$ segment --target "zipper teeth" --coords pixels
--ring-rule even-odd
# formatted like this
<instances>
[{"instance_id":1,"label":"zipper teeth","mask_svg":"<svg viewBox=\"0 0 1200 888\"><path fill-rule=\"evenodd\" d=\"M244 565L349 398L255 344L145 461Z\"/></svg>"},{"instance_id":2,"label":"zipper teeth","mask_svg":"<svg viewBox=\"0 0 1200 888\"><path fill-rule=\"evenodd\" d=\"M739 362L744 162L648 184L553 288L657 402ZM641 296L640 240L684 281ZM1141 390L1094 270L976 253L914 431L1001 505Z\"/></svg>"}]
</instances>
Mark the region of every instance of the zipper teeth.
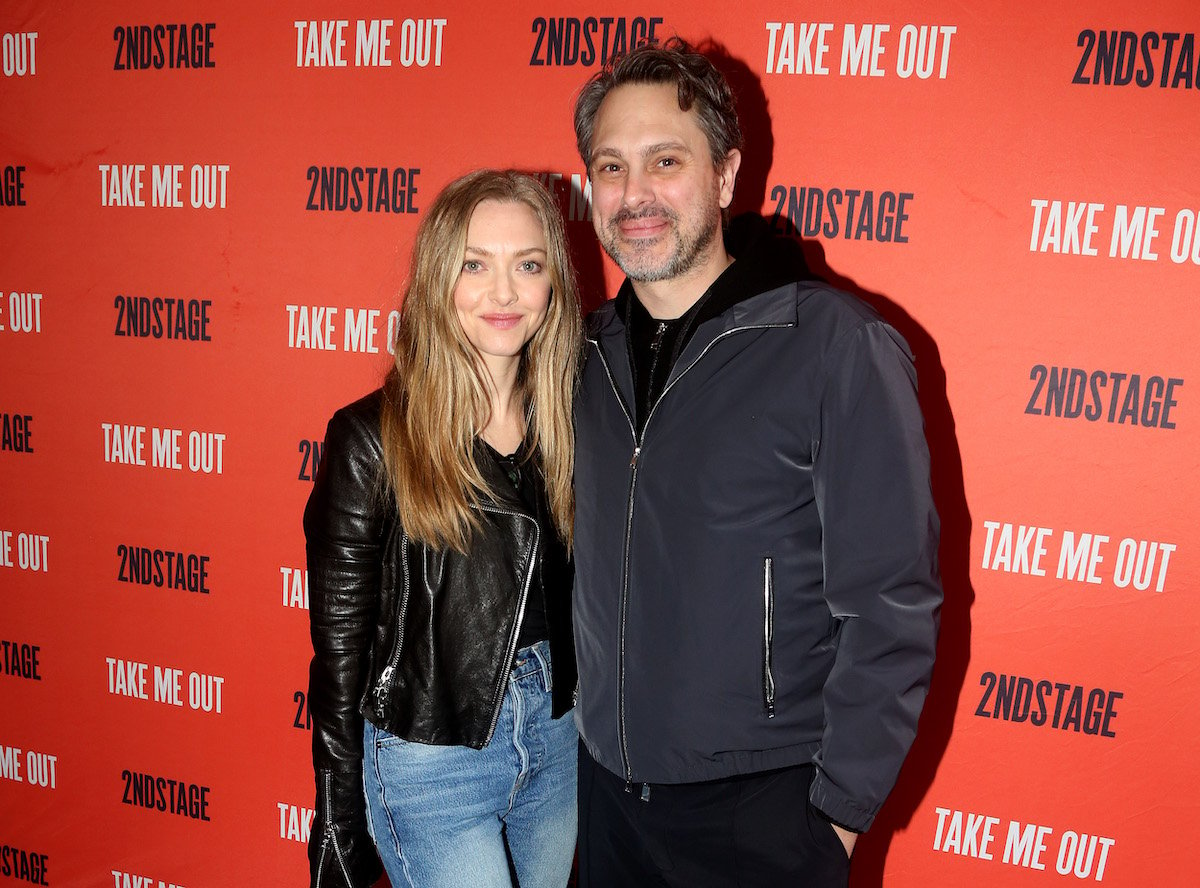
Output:
<instances>
[{"instance_id":1,"label":"zipper teeth","mask_svg":"<svg viewBox=\"0 0 1200 888\"><path fill-rule=\"evenodd\" d=\"M621 738L621 750L627 783L632 782L632 772L629 760L625 713L625 649L626 627L629 597L629 567L630 563L634 493L638 469L636 462L640 449L640 445L635 448L631 471L627 509L625 539L624 543L621 612L618 640L619 653L618 662L618 719Z\"/></svg>"},{"instance_id":2,"label":"zipper teeth","mask_svg":"<svg viewBox=\"0 0 1200 888\"><path fill-rule=\"evenodd\" d=\"M406 532L402 532L400 545L403 576L403 594L397 621L397 637L394 652L387 665L381 674L376 688L377 708L382 718L387 695L387 686L402 653L404 624L410 595L410 580L407 553L409 539Z\"/></svg>"},{"instance_id":3,"label":"zipper teeth","mask_svg":"<svg viewBox=\"0 0 1200 888\"><path fill-rule=\"evenodd\" d=\"M764 658L763 662L764 670L764 695L768 718L773 718L775 714L775 687L772 670L773 614L773 576L772 569L773 561L772 557L765 557L764 562Z\"/></svg>"},{"instance_id":4,"label":"zipper teeth","mask_svg":"<svg viewBox=\"0 0 1200 888\"><path fill-rule=\"evenodd\" d=\"M730 335L749 330L796 326L793 324L763 324L738 327L725 331L714 338L688 366L666 385L650 409L640 439L628 408L620 394L607 359L596 338L587 339L595 348L618 403L628 422L635 447L632 462L626 520L621 598L621 616L618 628L618 720L621 745L621 754L627 783L632 783L632 773L629 761L627 735L625 721L625 627L628 609L629 575L634 497L637 474L637 459L651 418L669 390L704 357L715 344Z\"/></svg>"},{"instance_id":5,"label":"zipper teeth","mask_svg":"<svg viewBox=\"0 0 1200 888\"><path fill-rule=\"evenodd\" d=\"M327 771L324 776L326 787L325 797L327 808L327 830L325 838L332 846L347 885L352 885L352 880L334 830L332 820L332 773ZM324 866L318 865L318 886L320 883L321 871Z\"/></svg>"},{"instance_id":6,"label":"zipper teeth","mask_svg":"<svg viewBox=\"0 0 1200 888\"><path fill-rule=\"evenodd\" d=\"M530 516L514 510L508 510L480 503L480 510L528 519L533 523L534 535L529 567L523 584L516 617L512 628L502 671L494 695L495 702L490 726L485 741L485 745L490 742L498 722L503 702L503 694L510 671L510 665L515 654L517 642L533 574L537 567L536 556L540 539L540 528L536 520Z\"/></svg>"},{"instance_id":7,"label":"zipper teeth","mask_svg":"<svg viewBox=\"0 0 1200 888\"><path fill-rule=\"evenodd\" d=\"M662 340L664 334L667 326L665 322L660 322L659 328L655 334L651 343L650 347L653 354L649 370L650 384L653 385L653 381L656 369L660 359Z\"/></svg>"}]
</instances>

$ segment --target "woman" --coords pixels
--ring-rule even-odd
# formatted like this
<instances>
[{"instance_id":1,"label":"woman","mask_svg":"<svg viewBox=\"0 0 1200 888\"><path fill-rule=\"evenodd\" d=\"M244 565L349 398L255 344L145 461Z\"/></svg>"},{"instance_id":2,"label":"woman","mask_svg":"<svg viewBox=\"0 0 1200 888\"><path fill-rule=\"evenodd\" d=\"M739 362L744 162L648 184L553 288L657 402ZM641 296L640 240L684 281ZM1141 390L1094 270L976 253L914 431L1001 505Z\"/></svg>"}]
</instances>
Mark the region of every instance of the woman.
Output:
<instances>
[{"instance_id":1,"label":"woman","mask_svg":"<svg viewBox=\"0 0 1200 888\"><path fill-rule=\"evenodd\" d=\"M481 170L451 183L434 201L418 231L397 335L395 364L380 390L338 411L329 424L321 466L305 514L314 656L309 679L318 805L308 848L313 886L369 886L377 874L376 848L394 887L511 886L509 857L520 888L560 888L567 883L575 844L576 733L569 713L576 682L570 623L570 570L567 556L573 520L571 398L580 339L579 307L559 213L548 193L529 175Z\"/></svg>"}]
</instances>

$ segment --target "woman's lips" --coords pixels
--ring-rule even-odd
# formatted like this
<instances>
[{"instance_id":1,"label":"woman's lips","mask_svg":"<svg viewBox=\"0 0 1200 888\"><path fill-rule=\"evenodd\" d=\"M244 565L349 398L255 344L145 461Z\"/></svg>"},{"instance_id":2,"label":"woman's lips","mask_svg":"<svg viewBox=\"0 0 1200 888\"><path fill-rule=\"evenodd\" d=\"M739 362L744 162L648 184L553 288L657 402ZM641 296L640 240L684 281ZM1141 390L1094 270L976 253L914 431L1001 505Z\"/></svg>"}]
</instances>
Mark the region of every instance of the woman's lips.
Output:
<instances>
[{"instance_id":1,"label":"woman's lips","mask_svg":"<svg viewBox=\"0 0 1200 888\"><path fill-rule=\"evenodd\" d=\"M520 314L488 314L483 316L483 320L487 323L499 329L510 329L516 326L520 321L522 317Z\"/></svg>"}]
</instances>

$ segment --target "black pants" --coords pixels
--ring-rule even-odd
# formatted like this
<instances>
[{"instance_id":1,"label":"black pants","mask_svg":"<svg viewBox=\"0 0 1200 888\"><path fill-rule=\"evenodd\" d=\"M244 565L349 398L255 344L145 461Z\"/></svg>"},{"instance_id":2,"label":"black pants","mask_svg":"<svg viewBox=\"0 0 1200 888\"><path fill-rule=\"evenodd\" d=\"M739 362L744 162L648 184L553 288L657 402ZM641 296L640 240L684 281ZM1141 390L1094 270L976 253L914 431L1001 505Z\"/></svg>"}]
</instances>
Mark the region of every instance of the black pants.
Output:
<instances>
[{"instance_id":1,"label":"black pants","mask_svg":"<svg viewBox=\"0 0 1200 888\"><path fill-rule=\"evenodd\" d=\"M596 763L581 745L579 757L579 888L726 888L846 888L850 861L831 824L808 803L808 793L813 773L811 764L702 783L636 785L627 793L624 781Z\"/></svg>"}]
</instances>

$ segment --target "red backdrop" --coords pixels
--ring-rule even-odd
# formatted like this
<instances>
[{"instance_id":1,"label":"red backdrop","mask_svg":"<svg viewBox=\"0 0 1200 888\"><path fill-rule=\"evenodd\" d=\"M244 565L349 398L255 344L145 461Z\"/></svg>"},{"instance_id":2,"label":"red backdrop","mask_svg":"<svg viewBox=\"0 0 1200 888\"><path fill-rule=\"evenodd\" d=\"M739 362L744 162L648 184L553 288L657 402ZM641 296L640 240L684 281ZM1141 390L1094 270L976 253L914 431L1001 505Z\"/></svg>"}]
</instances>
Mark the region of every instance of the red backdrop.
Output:
<instances>
[{"instance_id":1,"label":"red backdrop","mask_svg":"<svg viewBox=\"0 0 1200 888\"><path fill-rule=\"evenodd\" d=\"M569 122L574 93L606 54L648 37L712 38L738 94L748 143L735 209L762 212L799 238L814 269L874 303L916 350L944 535L945 616L932 694L898 788L856 855L854 885L1193 885L1200 874L1187 838L1197 827L1197 543L1196 411L1200 206L1194 155L1200 132L1200 8L1192 1L1042 5L871 2L650 4L290 2L264 12L243 1L88 5L9 2L0 11L0 415L0 884L201 886L303 883L312 798L305 692L308 638L301 515L331 410L376 386L386 368L389 325L418 219L441 186L472 167L513 165L542 172L560 198L591 305L619 283L591 236L588 197Z\"/></svg>"}]
</instances>

